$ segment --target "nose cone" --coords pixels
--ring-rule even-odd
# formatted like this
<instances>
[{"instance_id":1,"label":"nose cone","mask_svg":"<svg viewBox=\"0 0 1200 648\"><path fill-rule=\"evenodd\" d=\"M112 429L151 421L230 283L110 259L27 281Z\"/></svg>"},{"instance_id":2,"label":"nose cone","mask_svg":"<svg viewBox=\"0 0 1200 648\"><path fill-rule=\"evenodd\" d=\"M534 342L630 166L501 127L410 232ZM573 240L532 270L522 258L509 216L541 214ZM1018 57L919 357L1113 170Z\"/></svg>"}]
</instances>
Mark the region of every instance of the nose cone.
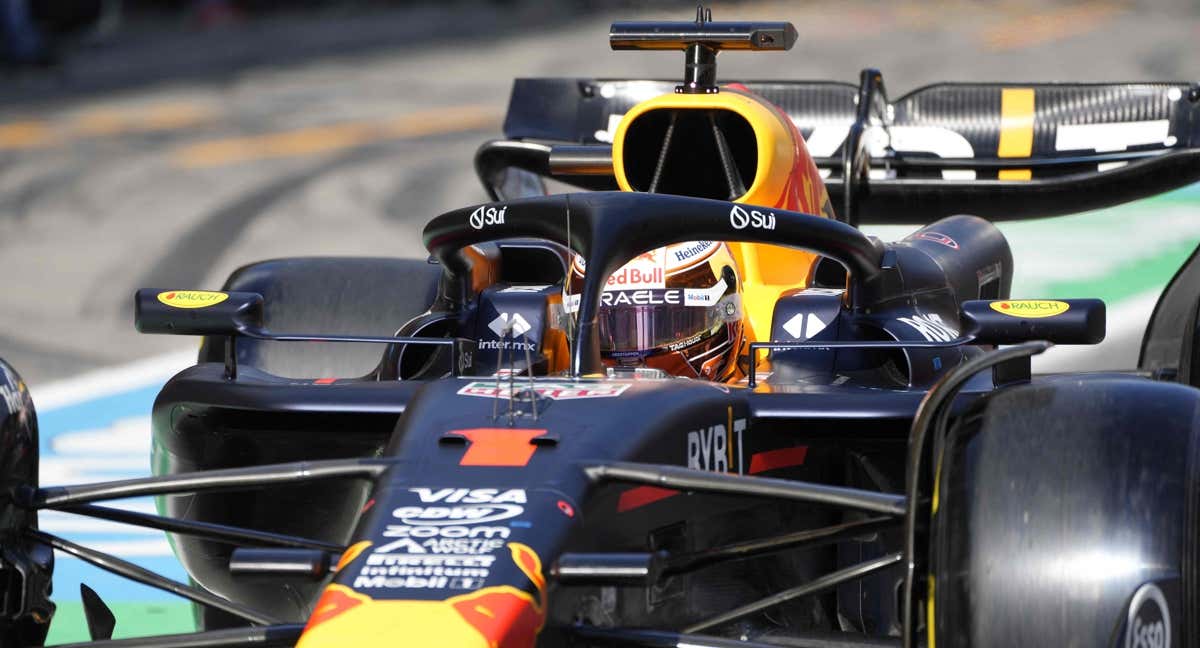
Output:
<instances>
[{"instance_id":1,"label":"nose cone","mask_svg":"<svg viewBox=\"0 0 1200 648\"><path fill-rule=\"evenodd\" d=\"M484 645L500 648L533 648L537 635L545 622L545 614L533 597L525 592L509 586L490 587L472 594L458 597L451 605L464 621L477 631L484 640Z\"/></svg>"},{"instance_id":2,"label":"nose cone","mask_svg":"<svg viewBox=\"0 0 1200 648\"><path fill-rule=\"evenodd\" d=\"M509 543L508 548L519 571L533 584L537 597L513 585L492 586L443 600L377 600L343 585L331 584L320 597L297 648L329 648L351 646L358 648L380 648L404 645L416 648L450 646L465 648L533 648L545 621L545 582L540 559L532 549L520 543Z\"/></svg>"}]
</instances>

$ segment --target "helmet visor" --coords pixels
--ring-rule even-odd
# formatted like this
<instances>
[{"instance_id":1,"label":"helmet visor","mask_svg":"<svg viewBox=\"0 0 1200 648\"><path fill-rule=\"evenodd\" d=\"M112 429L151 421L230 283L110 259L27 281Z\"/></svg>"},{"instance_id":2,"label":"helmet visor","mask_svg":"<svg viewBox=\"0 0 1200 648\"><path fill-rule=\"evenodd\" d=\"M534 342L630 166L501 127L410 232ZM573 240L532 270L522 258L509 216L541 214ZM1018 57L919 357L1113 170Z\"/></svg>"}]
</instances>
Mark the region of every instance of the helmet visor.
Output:
<instances>
[{"instance_id":1,"label":"helmet visor","mask_svg":"<svg viewBox=\"0 0 1200 648\"><path fill-rule=\"evenodd\" d=\"M667 289L661 290L617 291L604 293L598 319L601 351L610 357L637 356L652 352L679 350L692 345L714 333L728 322L741 319L740 298L736 293L723 296L713 293L713 289ZM707 293L707 296L693 295L691 299L685 299L684 293ZM725 289L724 281L713 288Z\"/></svg>"}]
</instances>

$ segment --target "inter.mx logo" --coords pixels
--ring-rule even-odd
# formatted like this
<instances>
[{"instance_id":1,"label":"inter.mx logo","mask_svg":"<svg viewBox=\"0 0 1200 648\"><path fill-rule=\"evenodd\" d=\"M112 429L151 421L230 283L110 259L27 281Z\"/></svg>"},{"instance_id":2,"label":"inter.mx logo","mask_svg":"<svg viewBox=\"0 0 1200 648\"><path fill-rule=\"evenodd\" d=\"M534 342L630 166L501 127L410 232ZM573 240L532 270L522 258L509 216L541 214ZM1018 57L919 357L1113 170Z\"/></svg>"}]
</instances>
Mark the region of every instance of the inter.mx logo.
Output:
<instances>
[{"instance_id":1,"label":"inter.mx logo","mask_svg":"<svg viewBox=\"0 0 1200 648\"><path fill-rule=\"evenodd\" d=\"M765 213L757 210L752 210L748 211L738 205L734 205L731 210L729 216L730 223L733 228L737 230L741 230L747 227L753 227L757 229L771 230L775 230L776 219L775 215L769 212Z\"/></svg>"},{"instance_id":2,"label":"inter.mx logo","mask_svg":"<svg viewBox=\"0 0 1200 648\"><path fill-rule=\"evenodd\" d=\"M489 323L488 327L494 332L497 337L505 337L507 331L511 326L512 336L522 336L533 327L518 313L502 313Z\"/></svg>"}]
</instances>

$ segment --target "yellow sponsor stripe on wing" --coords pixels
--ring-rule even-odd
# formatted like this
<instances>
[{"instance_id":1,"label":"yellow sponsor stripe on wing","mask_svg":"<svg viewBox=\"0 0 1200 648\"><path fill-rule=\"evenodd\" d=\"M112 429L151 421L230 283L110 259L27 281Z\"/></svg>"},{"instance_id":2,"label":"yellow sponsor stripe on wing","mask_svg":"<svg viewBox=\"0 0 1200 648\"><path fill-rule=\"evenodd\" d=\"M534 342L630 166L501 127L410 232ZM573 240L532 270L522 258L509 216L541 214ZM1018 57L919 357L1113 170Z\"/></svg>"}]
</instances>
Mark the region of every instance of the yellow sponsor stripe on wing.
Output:
<instances>
[{"instance_id":1,"label":"yellow sponsor stripe on wing","mask_svg":"<svg viewBox=\"0 0 1200 648\"><path fill-rule=\"evenodd\" d=\"M927 648L936 648L936 627L935 622L936 618L935 611L935 579L931 574L928 578L927 618L926 622L927 626Z\"/></svg>"},{"instance_id":2,"label":"yellow sponsor stripe on wing","mask_svg":"<svg viewBox=\"0 0 1200 648\"><path fill-rule=\"evenodd\" d=\"M998 158L1012 158L1029 157L1032 152L1034 129L1035 91L1031 88L1003 88L1001 100L1001 119ZM1032 176L1030 169L1001 169L998 175L999 180L1030 180Z\"/></svg>"}]
</instances>

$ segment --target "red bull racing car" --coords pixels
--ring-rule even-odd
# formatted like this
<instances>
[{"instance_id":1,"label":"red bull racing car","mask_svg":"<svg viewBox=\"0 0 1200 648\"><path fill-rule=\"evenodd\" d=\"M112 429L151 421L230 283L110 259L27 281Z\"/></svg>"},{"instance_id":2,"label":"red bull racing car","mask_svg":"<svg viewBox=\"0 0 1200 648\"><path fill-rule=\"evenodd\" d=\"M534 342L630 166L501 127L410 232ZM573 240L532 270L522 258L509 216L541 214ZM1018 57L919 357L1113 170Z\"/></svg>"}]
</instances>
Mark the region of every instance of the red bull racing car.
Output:
<instances>
[{"instance_id":1,"label":"red bull racing car","mask_svg":"<svg viewBox=\"0 0 1200 648\"><path fill-rule=\"evenodd\" d=\"M786 50L796 38L789 23L715 23L703 12L694 22L615 23L609 38L617 49L682 50L686 62L683 80L518 79L501 139L483 144L474 163L494 201L438 215L423 230L430 259L298 258L260 262L236 271L221 290L145 289L136 294L137 327L144 332L203 336L198 363L164 385L153 409L153 478L64 486L38 484L36 418L24 384L4 365L0 409L0 644L40 646L55 608L48 591L55 550L192 600L200 628L192 634L112 640L114 617L94 591L83 595L92 646L439 646L520 648L572 646L708 647L1191 646L1200 644L1200 336L1200 265L1193 256L1168 286L1147 329L1139 367L1128 372L1031 376L1029 359L1053 344L1095 344L1105 336L1105 307L1098 299L1010 299L1013 255L994 221L1078 212L1154 194L1200 180L1200 85L1190 83L1068 84L937 84L891 100L877 71L865 70L858 82L716 82L716 54L722 50ZM162 529L191 578L183 584L37 529L37 511L48 509ZM861 223L906 223L923 226L901 241L884 242L861 233ZM110 508L104 500L157 495L161 516Z\"/></svg>"}]
</instances>

